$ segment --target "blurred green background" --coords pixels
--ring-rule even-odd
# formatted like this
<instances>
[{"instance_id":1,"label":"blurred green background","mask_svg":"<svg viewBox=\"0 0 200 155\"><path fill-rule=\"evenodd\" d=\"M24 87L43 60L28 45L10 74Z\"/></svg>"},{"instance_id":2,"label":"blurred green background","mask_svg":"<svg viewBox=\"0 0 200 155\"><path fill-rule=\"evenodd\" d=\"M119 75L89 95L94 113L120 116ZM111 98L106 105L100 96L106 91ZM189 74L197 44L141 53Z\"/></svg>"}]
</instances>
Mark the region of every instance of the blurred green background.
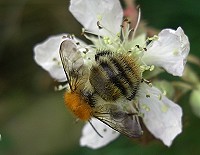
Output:
<instances>
[{"instance_id":1,"label":"blurred green background","mask_svg":"<svg viewBox=\"0 0 200 155\"><path fill-rule=\"evenodd\" d=\"M200 154L200 119L194 116L188 103L188 96L185 96L180 103L184 111L184 126L183 133L178 136L174 141L173 145L169 148L165 146L159 141L154 141L147 144L146 145L134 142L123 136L105 147L97 150L93 150L79 146L79 138L81 134L82 122L75 123L75 118L66 109L63 102L63 92L55 92L53 87L57 85L48 74L33 61L33 48L35 44L41 42L49 36L66 32L72 33L84 40L80 35L81 31L81 26L68 11L69 1L65 0L1 0L0 3L0 131L2 138L0 142L0 154L5 155L74 155L80 154L85 155L95 154L99 155L103 154L107 155L118 154L134 155L175 154L187 155L190 154L196 155ZM191 43L191 53L200 57L200 32L200 0L170 0L166 1L154 0L149 1L145 0L138 0L136 4L140 4L142 11L142 17L150 26L158 29L182 27L189 38Z\"/></svg>"}]
</instances>

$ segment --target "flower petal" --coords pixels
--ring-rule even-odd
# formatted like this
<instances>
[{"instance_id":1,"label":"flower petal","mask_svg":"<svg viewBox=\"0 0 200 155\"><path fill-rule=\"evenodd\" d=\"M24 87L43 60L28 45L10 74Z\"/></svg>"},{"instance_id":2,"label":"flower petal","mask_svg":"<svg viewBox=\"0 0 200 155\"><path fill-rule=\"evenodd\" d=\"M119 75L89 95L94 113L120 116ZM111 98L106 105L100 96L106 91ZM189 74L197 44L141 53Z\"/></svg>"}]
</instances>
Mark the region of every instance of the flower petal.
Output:
<instances>
[{"instance_id":1,"label":"flower petal","mask_svg":"<svg viewBox=\"0 0 200 155\"><path fill-rule=\"evenodd\" d=\"M147 50L148 51L144 52L143 61L148 65L154 65L162 67L168 72L174 75L175 76L182 76L184 68L186 62L186 58L189 52L190 48L190 46L188 38L184 33L181 27L178 27L177 31L170 29L165 29L161 31L158 35L158 40L154 41L153 42L150 46L147 46Z\"/></svg>"},{"instance_id":2,"label":"flower petal","mask_svg":"<svg viewBox=\"0 0 200 155\"><path fill-rule=\"evenodd\" d=\"M91 122L92 124L95 128L103 137L103 138L98 135L89 123L87 123L84 127L82 132L82 136L80 140L80 145L82 146L86 146L90 148L95 149L102 147L106 145L117 138L120 134L116 131L112 129L105 124L96 119L92 119Z\"/></svg>"},{"instance_id":3,"label":"flower petal","mask_svg":"<svg viewBox=\"0 0 200 155\"><path fill-rule=\"evenodd\" d=\"M173 102L163 95L162 95L161 91L154 87L151 87L144 83L142 83L141 86L139 97L139 106L142 113L144 114L143 121L146 126L151 133L157 138L162 140L165 145L169 146L171 145L173 140L182 130L182 111L181 107Z\"/></svg>"},{"instance_id":4,"label":"flower petal","mask_svg":"<svg viewBox=\"0 0 200 155\"><path fill-rule=\"evenodd\" d=\"M119 1L117 0L97 0L93 1L89 0L71 0L70 6L69 9L70 11L73 15L84 27L86 29L92 32L92 33L104 36L108 35L109 36L112 34L108 33L105 29L99 29L97 25L97 21L100 21L101 25L102 25L109 30L110 30L115 34L119 32L120 32L120 26L122 22L123 14L123 12Z\"/></svg>"},{"instance_id":5,"label":"flower petal","mask_svg":"<svg viewBox=\"0 0 200 155\"><path fill-rule=\"evenodd\" d=\"M65 39L62 38L67 34L59 34L59 35L48 37L44 42L37 44L34 48L34 58L38 65L39 65L44 69L49 72L52 77L57 80L61 82L64 81L66 81L66 76L63 69L60 58L59 54L59 50L61 42Z\"/></svg>"},{"instance_id":6,"label":"flower petal","mask_svg":"<svg viewBox=\"0 0 200 155\"><path fill-rule=\"evenodd\" d=\"M60 57L59 52L60 46L62 42L68 38L62 36L67 36L67 34L62 34L58 35L52 36L48 38L43 42L38 44L34 47L34 58L38 65L39 65L44 69L50 73L51 77L61 82L66 81L66 76L64 72ZM83 47L87 47L87 45L82 41L76 38L77 39L71 40L75 43L78 42L77 48L81 54L82 57L85 65L89 66L93 63L94 59L95 52L87 49Z\"/></svg>"}]
</instances>

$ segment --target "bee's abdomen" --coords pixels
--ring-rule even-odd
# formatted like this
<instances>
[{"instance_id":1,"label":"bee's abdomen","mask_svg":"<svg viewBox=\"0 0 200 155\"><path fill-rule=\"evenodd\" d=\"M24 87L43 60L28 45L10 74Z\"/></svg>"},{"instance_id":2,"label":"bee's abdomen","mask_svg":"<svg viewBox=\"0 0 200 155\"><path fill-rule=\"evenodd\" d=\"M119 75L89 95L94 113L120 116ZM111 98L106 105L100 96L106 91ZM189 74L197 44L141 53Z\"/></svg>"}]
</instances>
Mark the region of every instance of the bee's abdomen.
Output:
<instances>
[{"instance_id":1,"label":"bee's abdomen","mask_svg":"<svg viewBox=\"0 0 200 155\"><path fill-rule=\"evenodd\" d=\"M141 73L138 61L126 55L120 54L108 54L105 56L100 57L101 54L98 53L98 59L96 59L96 65L95 65L91 68L90 81L95 90L104 100L109 101L114 101L119 98L123 95L124 96L129 100L133 99L137 93L137 91L141 82L142 76L141 78Z\"/></svg>"}]
</instances>

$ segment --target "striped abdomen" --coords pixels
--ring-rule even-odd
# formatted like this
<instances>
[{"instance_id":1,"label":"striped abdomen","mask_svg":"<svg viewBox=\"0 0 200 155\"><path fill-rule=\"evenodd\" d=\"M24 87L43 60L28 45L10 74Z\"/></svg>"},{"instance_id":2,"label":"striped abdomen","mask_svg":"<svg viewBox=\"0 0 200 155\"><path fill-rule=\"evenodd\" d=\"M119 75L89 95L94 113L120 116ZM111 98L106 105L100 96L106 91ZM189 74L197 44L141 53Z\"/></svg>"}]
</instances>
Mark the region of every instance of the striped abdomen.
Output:
<instances>
[{"instance_id":1,"label":"striped abdomen","mask_svg":"<svg viewBox=\"0 0 200 155\"><path fill-rule=\"evenodd\" d=\"M90 82L94 89L104 100L109 101L114 101L121 97L122 96L126 97L128 100L132 100L135 96L136 94L142 79L141 72L139 65L138 60L123 54L114 54L110 52L106 52L104 51L96 54L95 60L96 58L96 63L91 69L90 78Z\"/></svg>"}]
</instances>

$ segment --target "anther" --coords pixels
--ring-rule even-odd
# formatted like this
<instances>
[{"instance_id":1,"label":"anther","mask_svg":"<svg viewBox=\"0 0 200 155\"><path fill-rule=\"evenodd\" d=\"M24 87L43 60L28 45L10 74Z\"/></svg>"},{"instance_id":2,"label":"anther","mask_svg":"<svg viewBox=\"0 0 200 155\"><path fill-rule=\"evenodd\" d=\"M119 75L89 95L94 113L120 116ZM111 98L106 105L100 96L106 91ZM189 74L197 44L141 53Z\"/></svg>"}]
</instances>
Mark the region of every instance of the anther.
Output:
<instances>
[{"instance_id":1,"label":"anther","mask_svg":"<svg viewBox=\"0 0 200 155\"><path fill-rule=\"evenodd\" d=\"M83 27L82 30L81 35L85 35L85 29Z\"/></svg>"},{"instance_id":2,"label":"anther","mask_svg":"<svg viewBox=\"0 0 200 155\"><path fill-rule=\"evenodd\" d=\"M123 21L124 22L128 22L126 23L131 24L131 21L127 18L126 17Z\"/></svg>"},{"instance_id":3,"label":"anther","mask_svg":"<svg viewBox=\"0 0 200 155\"><path fill-rule=\"evenodd\" d=\"M150 94L146 94L146 98L150 98Z\"/></svg>"},{"instance_id":4,"label":"anther","mask_svg":"<svg viewBox=\"0 0 200 155\"><path fill-rule=\"evenodd\" d=\"M152 83L148 80L144 79L143 78L141 82L144 82L149 85Z\"/></svg>"},{"instance_id":5,"label":"anther","mask_svg":"<svg viewBox=\"0 0 200 155\"><path fill-rule=\"evenodd\" d=\"M73 34L69 36L72 38L70 39L74 39L75 37L75 35Z\"/></svg>"},{"instance_id":6,"label":"anther","mask_svg":"<svg viewBox=\"0 0 200 155\"><path fill-rule=\"evenodd\" d=\"M149 70L152 71L154 70L155 66L153 65L151 65Z\"/></svg>"},{"instance_id":7,"label":"anther","mask_svg":"<svg viewBox=\"0 0 200 155\"><path fill-rule=\"evenodd\" d=\"M100 21L97 21L97 25L99 29L102 29L103 28L100 23Z\"/></svg>"},{"instance_id":8,"label":"anther","mask_svg":"<svg viewBox=\"0 0 200 155\"><path fill-rule=\"evenodd\" d=\"M147 51L147 48L143 48L144 51Z\"/></svg>"},{"instance_id":9,"label":"anther","mask_svg":"<svg viewBox=\"0 0 200 155\"><path fill-rule=\"evenodd\" d=\"M140 49L140 46L139 45L135 45L136 48Z\"/></svg>"},{"instance_id":10,"label":"anther","mask_svg":"<svg viewBox=\"0 0 200 155\"><path fill-rule=\"evenodd\" d=\"M62 39L66 39L68 37L66 36L62 36Z\"/></svg>"},{"instance_id":11,"label":"anther","mask_svg":"<svg viewBox=\"0 0 200 155\"><path fill-rule=\"evenodd\" d=\"M166 96L167 93L166 90L163 90L163 91L162 95Z\"/></svg>"},{"instance_id":12,"label":"anther","mask_svg":"<svg viewBox=\"0 0 200 155\"><path fill-rule=\"evenodd\" d=\"M64 36L62 36L62 39L66 39L66 38L70 39L74 39L72 37L72 35L68 34Z\"/></svg>"},{"instance_id":13,"label":"anther","mask_svg":"<svg viewBox=\"0 0 200 155\"><path fill-rule=\"evenodd\" d=\"M85 54L90 50L88 48L84 48L86 49L82 52Z\"/></svg>"},{"instance_id":14,"label":"anther","mask_svg":"<svg viewBox=\"0 0 200 155\"><path fill-rule=\"evenodd\" d=\"M126 18L122 21L124 22L128 22L129 21L128 18Z\"/></svg>"},{"instance_id":15,"label":"anther","mask_svg":"<svg viewBox=\"0 0 200 155\"><path fill-rule=\"evenodd\" d=\"M54 89L55 91L59 91L64 89L67 88L67 85L62 85L64 86L60 85L57 85L59 86L55 86Z\"/></svg>"}]
</instances>

